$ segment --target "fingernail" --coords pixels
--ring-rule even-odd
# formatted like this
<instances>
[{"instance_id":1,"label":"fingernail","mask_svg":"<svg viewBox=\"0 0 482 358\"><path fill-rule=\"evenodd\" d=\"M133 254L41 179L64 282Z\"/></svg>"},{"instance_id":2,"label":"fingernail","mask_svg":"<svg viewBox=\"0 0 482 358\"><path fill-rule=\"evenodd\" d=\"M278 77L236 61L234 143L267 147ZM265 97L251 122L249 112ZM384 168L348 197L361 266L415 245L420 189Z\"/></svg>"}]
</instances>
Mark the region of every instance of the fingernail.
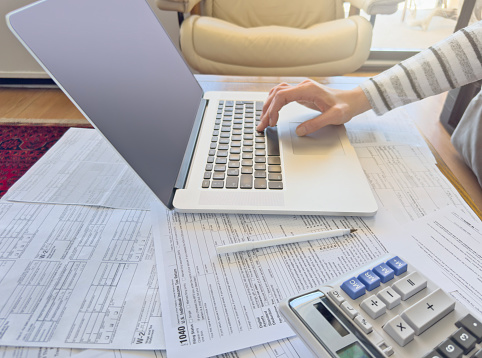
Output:
<instances>
[{"instance_id":1,"label":"fingernail","mask_svg":"<svg viewBox=\"0 0 482 358\"><path fill-rule=\"evenodd\" d=\"M306 134L306 130L304 126L298 126L296 129L296 134L299 136L304 136Z\"/></svg>"}]
</instances>

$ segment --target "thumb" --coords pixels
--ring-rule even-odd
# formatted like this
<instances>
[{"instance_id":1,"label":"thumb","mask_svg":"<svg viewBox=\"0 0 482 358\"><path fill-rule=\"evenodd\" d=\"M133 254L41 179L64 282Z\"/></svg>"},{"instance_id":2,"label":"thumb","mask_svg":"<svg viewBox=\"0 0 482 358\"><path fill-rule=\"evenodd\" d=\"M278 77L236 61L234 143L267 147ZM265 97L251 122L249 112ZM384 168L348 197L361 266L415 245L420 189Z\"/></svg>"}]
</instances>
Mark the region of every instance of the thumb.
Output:
<instances>
[{"instance_id":1,"label":"thumb","mask_svg":"<svg viewBox=\"0 0 482 358\"><path fill-rule=\"evenodd\" d=\"M299 136L304 136L312 133L328 125L332 124L336 124L337 121L334 120L334 112L330 109L318 116L306 121L299 125L296 129L296 134Z\"/></svg>"}]
</instances>

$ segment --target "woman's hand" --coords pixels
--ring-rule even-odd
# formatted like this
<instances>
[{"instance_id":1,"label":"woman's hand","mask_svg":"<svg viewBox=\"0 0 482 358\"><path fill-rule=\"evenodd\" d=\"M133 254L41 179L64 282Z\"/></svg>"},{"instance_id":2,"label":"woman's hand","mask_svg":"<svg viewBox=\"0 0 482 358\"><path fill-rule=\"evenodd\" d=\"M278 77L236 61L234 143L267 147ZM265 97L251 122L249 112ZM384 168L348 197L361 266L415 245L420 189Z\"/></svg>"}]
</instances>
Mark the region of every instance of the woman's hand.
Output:
<instances>
[{"instance_id":1,"label":"woman's hand","mask_svg":"<svg viewBox=\"0 0 482 358\"><path fill-rule=\"evenodd\" d=\"M297 135L302 136L312 133L321 128L327 125L333 124L338 125L348 122L353 117L372 108L364 92L358 87L351 90L343 90L333 89L320 84L312 80L306 80L295 86L283 83L271 89L268 97L263 107L260 124L255 128L259 131L263 131L267 126L276 126L281 108L287 104L295 101L309 108L322 112L319 116L306 121L298 126L296 130Z\"/></svg>"}]
</instances>

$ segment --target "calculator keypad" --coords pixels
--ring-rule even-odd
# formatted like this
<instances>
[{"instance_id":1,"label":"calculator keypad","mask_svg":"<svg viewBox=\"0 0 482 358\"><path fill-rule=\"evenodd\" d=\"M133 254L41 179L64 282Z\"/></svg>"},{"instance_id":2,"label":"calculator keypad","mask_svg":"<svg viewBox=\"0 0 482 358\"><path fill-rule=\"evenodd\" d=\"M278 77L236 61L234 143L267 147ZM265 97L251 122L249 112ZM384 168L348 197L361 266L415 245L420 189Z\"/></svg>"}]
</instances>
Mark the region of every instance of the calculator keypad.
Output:
<instances>
[{"instance_id":1,"label":"calculator keypad","mask_svg":"<svg viewBox=\"0 0 482 358\"><path fill-rule=\"evenodd\" d=\"M397 256L391 259L346 280L341 283L339 287L328 291L328 297L355 322L356 326L388 357L396 351L376 333L376 328L364 317L369 317L389 336L395 341L398 346L404 347L433 326L455 309L455 300L439 288L434 289L429 292L426 290L428 282L419 272L409 269L409 265ZM473 351L469 358L482 358L482 350L475 349L477 343L482 343L482 323L470 314L457 322L454 333L444 339L428 353L423 357L459 358ZM399 309L401 302L410 302Z\"/></svg>"}]
</instances>

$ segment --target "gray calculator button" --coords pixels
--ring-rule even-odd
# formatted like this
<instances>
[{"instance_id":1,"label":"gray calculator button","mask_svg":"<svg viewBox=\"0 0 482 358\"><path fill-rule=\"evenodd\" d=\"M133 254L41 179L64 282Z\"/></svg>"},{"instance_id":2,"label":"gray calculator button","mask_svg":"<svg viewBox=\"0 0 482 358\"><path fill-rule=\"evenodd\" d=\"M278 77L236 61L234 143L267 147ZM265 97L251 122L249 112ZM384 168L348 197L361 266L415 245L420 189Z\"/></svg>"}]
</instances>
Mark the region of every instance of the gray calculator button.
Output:
<instances>
[{"instance_id":1,"label":"gray calculator button","mask_svg":"<svg viewBox=\"0 0 482 358\"><path fill-rule=\"evenodd\" d=\"M366 334L372 333L373 329L372 325L368 322L366 320L363 316L359 315L357 315L354 320L360 329Z\"/></svg>"},{"instance_id":2,"label":"gray calculator button","mask_svg":"<svg viewBox=\"0 0 482 358\"><path fill-rule=\"evenodd\" d=\"M377 296L373 295L364 300L360 303L360 307L373 319L376 319L386 313L386 306Z\"/></svg>"},{"instance_id":3,"label":"gray calculator button","mask_svg":"<svg viewBox=\"0 0 482 358\"><path fill-rule=\"evenodd\" d=\"M416 272L412 272L412 273L399 280L392 285L392 288L400 295L402 300L406 300L423 289L427 286L427 282L421 275Z\"/></svg>"},{"instance_id":4,"label":"gray calculator button","mask_svg":"<svg viewBox=\"0 0 482 358\"><path fill-rule=\"evenodd\" d=\"M202 184L202 188L209 188L210 182L210 180L203 180Z\"/></svg>"},{"instance_id":5,"label":"gray calculator button","mask_svg":"<svg viewBox=\"0 0 482 358\"><path fill-rule=\"evenodd\" d=\"M328 295L338 306L345 301L345 298L341 295L340 291L336 289L331 289L333 290L328 291Z\"/></svg>"},{"instance_id":6,"label":"gray calculator button","mask_svg":"<svg viewBox=\"0 0 482 358\"><path fill-rule=\"evenodd\" d=\"M383 330L395 340L400 346L404 346L414 339L415 332L400 316L396 316L390 320L383 325Z\"/></svg>"},{"instance_id":7,"label":"gray calculator button","mask_svg":"<svg viewBox=\"0 0 482 358\"><path fill-rule=\"evenodd\" d=\"M473 316L474 315L468 314L454 324L458 327L463 327L467 329L472 335L476 337L478 343L482 343L482 323Z\"/></svg>"},{"instance_id":8,"label":"gray calculator button","mask_svg":"<svg viewBox=\"0 0 482 358\"><path fill-rule=\"evenodd\" d=\"M351 319L355 318L356 315L358 315L358 312L346 301L341 304L341 308Z\"/></svg>"},{"instance_id":9,"label":"gray calculator button","mask_svg":"<svg viewBox=\"0 0 482 358\"><path fill-rule=\"evenodd\" d=\"M416 335L419 335L449 313L454 310L455 304L454 300L450 297L442 290L439 288L434 291L404 311L401 316L414 330Z\"/></svg>"},{"instance_id":10,"label":"gray calculator button","mask_svg":"<svg viewBox=\"0 0 482 358\"><path fill-rule=\"evenodd\" d=\"M476 338L472 335L464 328L463 327L458 329L455 333L451 335L451 339L461 347L464 353L464 354L468 354L475 346L476 342Z\"/></svg>"},{"instance_id":11,"label":"gray calculator button","mask_svg":"<svg viewBox=\"0 0 482 358\"><path fill-rule=\"evenodd\" d=\"M463 354L462 349L457 346L451 339L447 339L437 346L436 349L444 358L458 358L462 357Z\"/></svg>"},{"instance_id":12,"label":"gray calculator button","mask_svg":"<svg viewBox=\"0 0 482 358\"><path fill-rule=\"evenodd\" d=\"M388 287L378 292L377 296L379 297L381 301L383 301L389 310L390 310L397 306L401 303L401 296L397 293L390 287Z\"/></svg>"}]
</instances>

